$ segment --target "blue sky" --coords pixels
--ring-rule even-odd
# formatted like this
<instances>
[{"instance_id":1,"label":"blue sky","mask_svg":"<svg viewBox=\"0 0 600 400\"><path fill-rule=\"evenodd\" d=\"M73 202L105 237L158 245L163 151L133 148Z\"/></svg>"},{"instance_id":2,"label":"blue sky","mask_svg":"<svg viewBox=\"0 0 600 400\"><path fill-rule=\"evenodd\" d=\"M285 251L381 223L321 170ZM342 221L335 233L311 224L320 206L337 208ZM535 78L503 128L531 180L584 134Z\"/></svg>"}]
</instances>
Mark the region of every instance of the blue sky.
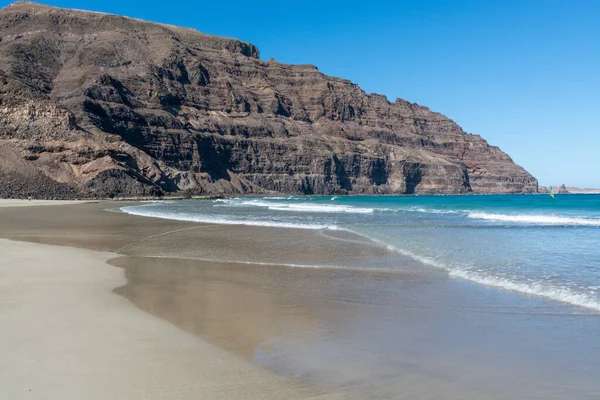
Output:
<instances>
[{"instance_id":1,"label":"blue sky","mask_svg":"<svg viewBox=\"0 0 600 400\"><path fill-rule=\"evenodd\" d=\"M58 6L102 11L195 28L206 33L237 38L257 44L265 61L272 57L281 62L315 64L324 73L349 79L358 84L366 91L384 94L392 101L398 97L424 105L453 119L468 132L480 134L492 144L499 146L541 181L542 185L567 183L574 186L600 187L600 21L600 0L530 0L474 1L470 0L352 1L226 1L50 0L42 3ZM10 2L0 1L2 7Z\"/></svg>"}]
</instances>

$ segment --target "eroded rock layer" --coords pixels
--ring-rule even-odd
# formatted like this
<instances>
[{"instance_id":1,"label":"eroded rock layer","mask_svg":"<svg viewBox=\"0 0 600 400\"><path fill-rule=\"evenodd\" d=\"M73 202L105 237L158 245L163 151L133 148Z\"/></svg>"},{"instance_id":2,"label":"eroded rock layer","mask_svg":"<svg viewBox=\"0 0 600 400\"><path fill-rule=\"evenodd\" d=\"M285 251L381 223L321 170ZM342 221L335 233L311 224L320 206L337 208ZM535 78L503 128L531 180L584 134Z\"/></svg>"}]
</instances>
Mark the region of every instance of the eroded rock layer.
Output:
<instances>
[{"instance_id":1,"label":"eroded rock layer","mask_svg":"<svg viewBox=\"0 0 600 400\"><path fill-rule=\"evenodd\" d=\"M312 194L405 193L508 193L537 191L537 180L511 160L509 156L476 135L466 134L456 123L428 108L399 99L392 103L383 96L366 93L350 81L324 75L311 65L292 65L261 61L256 46L236 40L206 35L193 30L104 14L54 8L31 3L17 3L0 10L0 197L102 197L132 195L158 195L167 193L218 194L279 192Z\"/></svg>"}]
</instances>

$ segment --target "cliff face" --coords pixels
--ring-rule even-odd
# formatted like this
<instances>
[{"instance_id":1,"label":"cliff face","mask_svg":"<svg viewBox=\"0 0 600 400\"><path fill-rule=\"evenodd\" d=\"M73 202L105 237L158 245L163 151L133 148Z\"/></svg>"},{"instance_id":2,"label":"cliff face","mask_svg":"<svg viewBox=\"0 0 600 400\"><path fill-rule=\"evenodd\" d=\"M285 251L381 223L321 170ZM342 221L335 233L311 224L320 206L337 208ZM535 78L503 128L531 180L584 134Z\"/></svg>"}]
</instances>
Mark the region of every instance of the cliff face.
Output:
<instances>
[{"instance_id":1,"label":"cliff face","mask_svg":"<svg viewBox=\"0 0 600 400\"><path fill-rule=\"evenodd\" d=\"M104 14L60 9L29 3L17 3L0 10L0 197L23 196L67 197L81 196L146 195L174 192L226 194L276 192L316 194L370 193L504 193L537 191L537 181L499 149L476 135L467 134L453 121L427 108L398 99L392 103L383 96L367 94L348 80L326 76L310 65L291 65L260 61L257 47L237 40L204 35L196 31Z\"/></svg>"}]
</instances>

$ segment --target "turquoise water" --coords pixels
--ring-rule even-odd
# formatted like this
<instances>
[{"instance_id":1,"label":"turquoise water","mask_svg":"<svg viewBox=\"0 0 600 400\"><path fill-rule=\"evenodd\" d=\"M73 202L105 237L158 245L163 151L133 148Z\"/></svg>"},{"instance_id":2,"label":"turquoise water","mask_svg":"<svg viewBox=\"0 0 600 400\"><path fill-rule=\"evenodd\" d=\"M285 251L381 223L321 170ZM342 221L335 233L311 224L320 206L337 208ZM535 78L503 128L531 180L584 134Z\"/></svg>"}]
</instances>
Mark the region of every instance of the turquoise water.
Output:
<instances>
[{"instance_id":1,"label":"turquoise water","mask_svg":"<svg viewBox=\"0 0 600 400\"><path fill-rule=\"evenodd\" d=\"M385 247L390 251L413 258L429 268L438 268L446 271L453 277L532 296L537 296L600 313L600 195L558 195L553 199L546 195L488 195L484 196L424 196L406 197L384 196L360 197L266 197L202 200L150 202L139 206L123 207L123 211L133 214L154 217L224 224L239 224L317 230L334 235L336 231L350 231L366 242ZM389 268L398 267L391 258Z\"/></svg>"}]
</instances>

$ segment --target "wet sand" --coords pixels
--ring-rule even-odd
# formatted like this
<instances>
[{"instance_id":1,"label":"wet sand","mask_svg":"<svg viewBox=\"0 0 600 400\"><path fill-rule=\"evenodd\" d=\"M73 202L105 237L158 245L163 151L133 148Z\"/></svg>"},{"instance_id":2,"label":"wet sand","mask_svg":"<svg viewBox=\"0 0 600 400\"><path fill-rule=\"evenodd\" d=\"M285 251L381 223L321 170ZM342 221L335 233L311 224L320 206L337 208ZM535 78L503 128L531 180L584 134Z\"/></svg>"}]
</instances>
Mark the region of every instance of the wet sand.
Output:
<instances>
[{"instance_id":1,"label":"wet sand","mask_svg":"<svg viewBox=\"0 0 600 400\"><path fill-rule=\"evenodd\" d=\"M344 233L200 224L139 217L102 211L120 204L107 203L52 207L37 207L20 214L0 208L0 236L14 239L116 252L123 255L108 262L123 269L126 280L114 291L150 315L231 354L321 392L342 393L358 399L503 399L512 398L567 399L596 399L600 397L600 340L600 317L575 307L557 306L542 299L491 289L452 279L438 270L431 270ZM394 262L395 269L385 268Z\"/></svg>"},{"instance_id":2,"label":"wet sand","mask_svg":"<svg viewBox=\"0 0 600 400\"><path fill-rule=\"evenodd\" d=\"M144 314L125 299L112 293L113 288L126 284L122 270L105 264L116 254L70 248L0 240L0 289L0 398L7 399L202 399L267 399L291 398L338 399L342 397L324 393L271 373L160 320Z\"/></svg>"},{"instance_id":3,"label":"wet sand","mask_svg":"<svg viewBox=\"0 0 600 400\"><path fill-rule=\"evenodd\" d=\"M107 261L119 255L113 253L0 239L0 390L0 399L199 399L343 399L332 390L327 393L296 380L277 375L254 363L187 333L166 321L143 312L126 299L114 293L115 288L127 287L123 269L110 266ZM57 221L70 211L65 207L33 207L27 210L9 210L0 208L0 231L34 242L55 242L63 244L87 243L90 248L109 248L122 244L123 237L111 235L112 228L102 233L93 225L81 232L82 226L69 219ZM107 226L107 221L98 221L98 225ZM31 219L29 210L36 215Z\"/></svg>"},{"instance_id":4,"label":"wet sand","mask_svg":"<svg viewBox=\"0 0 600 400\"><path fill-rule=\"evenodd\" d=\"M541 300L511 293L493 292L471 284L451 281L443 274L348 270L333 268L300 268L162 258L122 257L109 262L125 269L128 284L116 290L142 309L210 342L256 362L280 374L306 382L326 390L340 391L358 399L497 399L520 398L559 399L595 399L600 393L600 385L597 381L599 345L597 340L600 323L597 315L572 313L557 314Z\"/></svg>"}]
</instances>

